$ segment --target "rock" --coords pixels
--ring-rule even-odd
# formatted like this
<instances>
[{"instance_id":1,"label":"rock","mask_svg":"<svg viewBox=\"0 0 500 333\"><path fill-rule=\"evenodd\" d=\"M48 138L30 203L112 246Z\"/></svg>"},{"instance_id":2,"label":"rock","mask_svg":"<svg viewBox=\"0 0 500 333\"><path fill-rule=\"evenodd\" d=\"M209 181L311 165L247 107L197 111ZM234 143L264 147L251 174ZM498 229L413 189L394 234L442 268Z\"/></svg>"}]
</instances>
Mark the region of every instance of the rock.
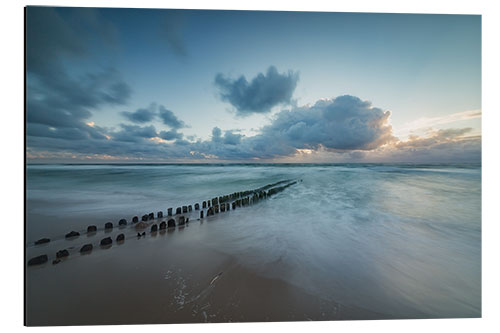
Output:
<instances>
[{"instance_id":1,"label":"rock","mask_svg":"<svg viewBox=\"0 0 500 333\"><path fill-rule=\"evenodd\" d=\"M169 219L168 222L168 228L175 228L176 224L174 219Z\"/></svg>"},{"instance_id":2,"label":"rock","mask_svg":"<svg viewBox=\"0 0 500 333\"><path fill-rule=\"evenodd\" d=\"M149 213L148 218L151 220L155 219L154 218L154 213Z\"/></svg>"},{"instance_id":3,"label":"rock","mask_svg":"<svg viewBox=\"0 0 500 333\"><path fill-rule=\"evenodd\" d=\"M173 208L168 208L167 213L168 211L168 216L172 216L172 212Z\"/></svg>"},{"instance_id":4,"label":"rock","mask_svg":"<svg viewBox=\"0 0 500 333\"><path fill-rule=\"evenodd\" d=\"M165 221L162 221L159 226L159 229L162 230L166 229L167 225Z\"/></svg>"},{"instance_id":5,"label":"rock","mask_svg":"<svg viewBox=\"0 0 500 333\"><path fill-rule=\"evenodd\" d=\"M146 236L146 233L144 232L140 235L142 236Z\"/></svg>"},{"instance_id":6,"label":"rock","mask_svg":"<svg viewBox=\"0 0 500 333\"><path fill-rule=\"evenodd\" d=\"M183 213L187 213L188 211L188 210L187 206L182 206L182 211Z\"/></svg>"},{"instance_id":7,"label":"rock","mask_svg":"<svg viewBox=\"0 0 500 333\"><path fill-rule=\"evenodd\" d=\"M157 224L153 224L151 227L151 232L157 232L158 231L158 227Z\"/></svg>"},{"instance_id":8,"label":"rock","mask_svg":"<svg viewBox=\"0 0 500 333\"><path fill-rule=\"evenodd\" d=\"M147 214L145 215L143 215L141 220L144 221L148 221L149 217Z\"/></svg>"},{"instance_id":9,"label":"rock","mask_svg":"<svg viewBox=\"0 0 500 333\"><path fill-rule=\"evenodd\" d=\"M195 203L194 208L196 209L194 210L199 210L200 208L200 207L199 203Z\"/></svg>"},{"instance_id":10,"label":"rock","mask_svg":"<svg viewBox=\"0 0 500 333\"><path fill-rule=\"evenodd\" d=\"M48 243L50 242L50 239L48 238L44 238L40 239L34 242L36 243L33 244L38 245Z\"/></svg>"},{"instance_id":11,"label":"rock","mask_svg":"<svg viewBox=\"0 0 500 333\"><path fill-rule=\"evenodd\" d=\"M59 259L54 259L52 262L53 265L55 265L61 262L61 260Z\"/></svg>"},{"instance_id":12,"label":"rock","mask_svg":"<svg viewBox=\"0 0 500 333\"><path fill-rule=\"evenodd\" d=\"M182 208L181 207L177 207L176 210L176 214L181 214L182 212Z\"/></svg>"},{"instance_id":13,"label":"rock","mask_svg":"<svg viewBox=\"0 0 500 333\"><path fill-rule=\"evenodd\" d=\"M132 218L132 222L134 223L137 223L139 221L137 216L135 216Z\"/></svg>"},{"instance_id":14,"label":"rock","mask_svg":"<svg viewBox=\"0 0 500 333\"><path fill-rule=\"evenodd\" d=\"M157 214L157 218L162 218L163 216L163 212L161 211L160 210Z\"/></svg>"},{"instance_id":15,"label":"rock","mask_svg":"<svg viewBox=\"0 0 500 333\"><path fill-rule=\"evenodd\" d=\"M88 226L87 231L87 233L93 233L97 232L97 227L94 225L90 225L92 226Z\"/></svg>"},{"instance_id":16,"label":"rock","mask_svg":"<svg viewBox=\"0 0 500 333\"><path fill-rule=\"evenodd\" d=\"M137 233L137 237L140 238L141 236L141 234L139 233Z\"/></svg>"},{"instance_id":17,"label":"rock","mask_svg":"<svg viewBox=\"0 0 500 333\"><path fill-rule=\"evenodd\" d=\"M103 239L102 239L100 243L101 246L105 246L110 245L112 244L112 240L111 237L107 237Z\"/></svg>"},{"instance_id":18,"label":"rock","mask_svg":"<svg viewBox=\"0 0 500 333\"><path fill-rule=\"evenodd\" d=\"M123 233L122 233L118 235L117 234L116 241L119 242L123 242L125 239L125 237Z\"/></svg>"},{"instance_id":19,"label":"rock","mask_svg":"<svg viewBox=\"0 0 500 333\"><path fill-rule=\"evenodd\" d=\"M61 258L69 256L69 254L68 250L64 249L65 250L61 250L56 253L56 258L60 259Z\"/></svg>"},{"instance_id":20,"label":"rock","mask_svg":"<svg viewBox=\"0 0 500 333\"><path fill-rule=\"evenodd\" d=\"M107 222L105 225L105 227L104 227L106 230L113 229L113 224L111 222Z\"/></svg>"},{"instance_id":21,"label":"rock","mask_svg":"<svg viewBox=\"0 0 500 333\"><path fill-rule=\"evenodd\" d=\"M91 244L85 244L85 246L84 244L80 250L80 253L86 253L92 251L93 247L93 245Z\"/></svg>"},{"instance_id":22,"label":"rock","mask_svg":"<svg viewBox=\"0 0 500 333\"><path fill-rule=\"evenodd\" d=\"M123 226L127 225L127 221L125 219L121 219L119 222L119 226Z\"/></svg>"},{"instance_id":23,"label":"rock","mask_svg":"<svg viewBox=\"0 0 500 333\"><path fill-rule=\"evenodd\" d=\"M67 238L70 238L79 236L80 235L79 233L75 231L72 231L64 236Z\"/></svg>"},{"instance_id":24,"label":"rock","mask_svg":"<svg viewBox=\"0 0 500 333\"><path fill-rule=\"evenodd\" d=\"M48 256L46 255L41 255L30 259L28 262L28 266L39 265L47 262L48 260Z\"/></svg>"}]
</instances>

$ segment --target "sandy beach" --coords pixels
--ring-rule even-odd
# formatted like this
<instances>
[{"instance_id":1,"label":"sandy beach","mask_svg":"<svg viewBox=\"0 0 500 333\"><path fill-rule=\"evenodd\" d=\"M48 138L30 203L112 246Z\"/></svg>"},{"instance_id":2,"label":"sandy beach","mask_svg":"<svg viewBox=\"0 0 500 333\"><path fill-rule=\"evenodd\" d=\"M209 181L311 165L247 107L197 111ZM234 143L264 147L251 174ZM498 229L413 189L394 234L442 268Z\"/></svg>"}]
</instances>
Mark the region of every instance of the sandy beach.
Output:
<instances>
[{"instance_id":1,"label":"sandy beach","mask_svg":"<svg viewBox=\"0 0 500 333\"><path fill-rule=\"evenodd\" d=\"M188 226L151 234L147 229L147 236L138 239L132 226L122 229L117 228L109 233L101 230L94 236L83 235L73 240L60 239L45 245L28 247L28 254L52 253L47 264L27 268L27 324L31 326L56 325L177 323L328 320L367 319L382 319L390 316L353 307L344 306L334 301L310 295L303 289L280 280L263 277L240 264L237 257L218 252L204 243L200 235L214 224L236 222L216 216L202 221L190 221ZM77 253L82 243L93 243L106 236L114 237L123 231L127 236L125 242L107 249L95 246L91 254L84 255ZM54 266L51 262L55 252L62 246L70 249L70 256Z\"/></svg>"},{"instance_id":2,"label":"sandy beach","mask_svg":"<svg viewBox=\"0 0 500 333\"><path fill-rule=\"evenodd\" d=\"M45 254L49 257L46 264L26 267L26 324L31 325L68 325L178 323L433 318L481 317L480 224L480 169L468 167L416 168L393 166L229 166L111 166L34 166L29 169L30 186L27 195L26 260ZM302 180L266 199L209 216L205 207L203 220L193 205L220 195L260 188L287 179ZM191 220L184 226L151 232L151 226L169 220L166 210L172 206L177 224L181 215ZM151 213L156 217L138 229L131 217ZM68 250L68 256L53 264L57 251ZM176 208L192 204L192 212L176 214ZM80 254L80 248L91 243L94 248L90 254ZM109 237L112 242L111 247L100 247L100 241ZM45 237L50 238L50 243L37 245L33 242ZM64 236L71 231L80 232L78 237L69 239ZM97 226L96 233L87 233L87 226ZM105 223L113 223L113 230L104 230ZM119 226L120 219L127 219L127 225ZM163 218L157 218L159 210L163 212ZM116 241L121 233L124 241Z\"/></svg>"}]
</instances>

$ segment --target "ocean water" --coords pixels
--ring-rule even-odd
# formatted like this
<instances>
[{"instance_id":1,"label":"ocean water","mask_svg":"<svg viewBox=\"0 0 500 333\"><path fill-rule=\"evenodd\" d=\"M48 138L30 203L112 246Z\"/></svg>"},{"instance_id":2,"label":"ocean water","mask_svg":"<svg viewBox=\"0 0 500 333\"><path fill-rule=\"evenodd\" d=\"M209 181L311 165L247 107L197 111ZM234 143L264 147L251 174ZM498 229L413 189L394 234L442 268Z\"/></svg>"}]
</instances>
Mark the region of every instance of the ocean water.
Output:
<instances>
[{"instance_id":1,"label":"ocean water","mask_svg":"<svg viewBox=\"0 0 500 333\"><path fill-rule=\"evenodd\" d=\"M413 165L357 164L309 165L241 164L237 165L28 165L27 170L27 213L26 230L27 246L37 239L44 237L57 238L71 230L83 230L90 224L99 224L158 211L203 201L216 196L252 189L286 179L302 180L284 191L255 205L225 213L221 223L213 223L197 236L200 243L209 248L233 256L243 265L263 276L283 280L319 297L399 318L481 317L481 167L477 165Z\"/></svg>"}]
</instances>

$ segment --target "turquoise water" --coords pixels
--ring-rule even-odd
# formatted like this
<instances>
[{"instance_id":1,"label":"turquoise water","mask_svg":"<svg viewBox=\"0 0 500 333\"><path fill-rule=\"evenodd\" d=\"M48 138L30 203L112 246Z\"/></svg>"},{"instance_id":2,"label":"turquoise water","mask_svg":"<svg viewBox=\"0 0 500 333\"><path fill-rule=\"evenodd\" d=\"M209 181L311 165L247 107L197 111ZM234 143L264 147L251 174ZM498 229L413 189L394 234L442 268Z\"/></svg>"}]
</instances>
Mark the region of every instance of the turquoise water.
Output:
<instances>
[{"instance_id":1,"label":"turquoise water","mask_svg":"<svg viewBox=\"0 0 500 333\"><path fill-rule=\"evenodd\" d=\"M134 216L203 201L216 196L254 188L285 179L299 179L303 181L257 205L231 212L232 225L215 223L199 238L206 246L235 256L239 262L265 276L281 279L304 288L313 295L401 318L476 317L481 316L481 167L476 165L403 165L369 164L305 165L30 165L27 169L27 243L46 236L51 237L63 235L70 230L85 229L87 225L106 222Z\"/></svg>"}]
</instances>

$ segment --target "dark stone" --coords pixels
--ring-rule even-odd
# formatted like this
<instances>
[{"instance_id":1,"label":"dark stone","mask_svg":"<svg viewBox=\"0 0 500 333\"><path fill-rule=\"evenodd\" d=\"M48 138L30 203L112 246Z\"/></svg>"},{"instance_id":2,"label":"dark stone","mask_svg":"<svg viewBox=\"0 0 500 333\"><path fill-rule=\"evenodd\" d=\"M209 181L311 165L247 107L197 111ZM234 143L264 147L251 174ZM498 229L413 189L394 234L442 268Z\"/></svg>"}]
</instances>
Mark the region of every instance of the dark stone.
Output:
<instances>
[{"instance_id":1,"label":"dark stone","mask_svg":"<svg viewBox=\"0 0 500 333\"><path fill-rule=\"evenodd\" d=\"M157 213L157 217L160 218L164 217L163 216L163 212L161 211L160 211Z\"/></svg>"},{"instance_id":2,"label":"dark stone","mask_svg":"<svg viewBox=\"0 0 500 333\"><path fill-rule=\"evenodd\" d=\"M35 257L29 260L28 262L28 266L37 265L45 263L48 261L48 256L46 255L42 255Z\"/></svg>"},{"instance_id":3,"label":"dark stone","mask_svg":"<svg viewBox=\"0 0 500 333\"><path fill-rule=\"evenodd\" d=\"M119 222L119 226L122 226L127 225L127 221L125 219L121 219Z\"/></svg>"},{"instance_id":4,"label":"dark stone","mask_svg":"<svg viewBox=\"0 0 500 333\"><path fill-rule=\"evenodd\" d=\"M207 207L211 207L211 203L210 200L207 200Z\"/></svg>"},{"instance_id":5,"label":"dark stone","mask_svg":"<svg viewBox=\"0 0 500 333\"><path fill-rule=\"evenodd\" d=\"M139 233L137 233L137 237L140 238L141 236L141 234Z\"/></svg>"},{"instance_id":6,"label":"dark stone","mask_svg":"<svg viewBox=\"0 0 500 333\"><path fill-rule=\"evenodd\" d=\"M61 260L59 259L54 259L52 262L53 265L55 265L61 262Z\"/></svg>"},{"instance_id":7,"label":"dark stone","mask_svg":"<svg viewBox=\"0 0 500 333\"><path fill-rule=\"evenodd\" d=\"M187 213L188 209L187 206L182 206L182 211L183 213Z\"/></svg>"},{"instance_id":8,"label":"dark stone","mask_svg":"<svg viewBox=\"0 0 500 333\"><path fill-rule=\"evenodd\" d=\"M146 236L146 233L144 232L140 235L142 236Z\"/></svg>"},{"instance_id":9,"label":"dark stone","mask_svg":"<svg viewBox=\"0 0 500 333\"><path fill-rule=\"evenodd\" d=\"M56 253L56 258L61 258L69 256L69 254L68 250L64 249L65 250L61 250Z\"/></svg>"},{"instance_id":10,"label":"dark stone","mask_svg":"<svg viewBox=\"0 0 500 333\"><path fill-rule=\"evenodd\" d=\"M203 201L202 205L202 209L203 207L205 209L207 206L206 201Z\"/></svg>"},{"instance_id":11,"label":"dark stone","mask_svg":"<svg viewBox=\"0 0 500 333\"><path fill-rule=\"evenodd\" d=\"M203 210L201 211L200 212L200 219L203 219L204 218L204 214Z\"/></svg>"},{"instance_id":12,"label":"dark stone","mask_svg":"<svg viewBox=\"0 0 500 333\"><path fill-rule=\"evenodd\" d=\"M88 233L93 233L97 232L97 227L93 225L89 226L88 225L87 232Z\"/></svg>"},{"instance_id":13,"label":"dark stone","mask_svg":"<svg viewBox=\"0 0 500 333\"><path fill-rule=\"evenodd\" d=\"M134 216L132 220L133 223L137 223L139 220L137 216Z\"/></svg>"},{"instance_id":14,"label":"dark stone","mask_svg":"<svg viewBox=\"0 0 500 333\"><path fill-rule=\"evenodd\" d=\"M221 204L220 206L220 210L221 212L225 212L225 206L226 208L225 204Z\"/></svg>"},{"instance_id":15,"label":"dark stone","mask_svg":"<svg viewBox=\"0 0 500 333\"><path fill-rule=\"evenodd\" d=\"M70 238L79 236L80 235L79 233L75 231L72 231L64 236L67 238Z\"/></svg>"},{"instance_id":16,"label":"dark stone","mask_svg":"<svg viewBox=\"0 0 500 333\"><path fill-rule=\"evenodd\" d=\"M168 216L172 216L172 212L173 208L168 208L167 213L168 211Z\"/></svg>"},{"instance_id":17,"label":"dark stone","mask_svg":"<svg viewBox=\"0 0 500 333\"><path fill-rule=\"evenodd\" d=\"M119 242L124 241L125 239L125 237L123 233L122 233L118 235L117 234L116 241Z\"/></svg>"},{"instance_id":18,"label":"dark stone","mask_svg":"<svg viewBox=\"0 0 500 333\"><path fill-rule=\"evenodd\" d=\"M192 205L188 205L188 211L191 212L192 210Z\"/></svg>"},{"instance_id":19,"label":"dark stone","mask_svg":"<svg viewBox=\"0 0 500 333\"><path fill-rule=\"evenodd\" d=\"M199 203L195 203L194 208L196 209L194 210L199 210L200 208L200 207Z\"/></svg>"},{"instance_id":20,"label":"dark stone","mask_svg":"<svg viewBox=\"0 0 500 333\"><path fill-rule=\"evenodd\" d=\"M168 222L168 228L175 228L176 224L174 219L169 219Z\"/></svg>"},{"instance_id":21,"label":"dark stone","mask_svg":"<svg viewBox=\"0 0 500 333\"><path fill-rule=\"evenodd\" d=\"M176 214L181 214L182 212L182 208L181 207L177 207L176 210Z\"/></svg>"},{"instance_id":22,"label":"dark stone","mask_svg":"<svg viewBox=\"0 0 500 333\"><path fill-rule=\"evenodd\" d=\"M147 214L142 216L142 221L148 221L149 217Z\"/></svg>"},{"instance_id":23,"label":"dark stone","mask_svg":"<svg viewBox=\"0 0 500 333\"><path fill-rule=\"evenodd\" d=\"M93 245L91 244L85 244L85 246L84 244L80 250L80 253L84 253L92 251L93 247Z\"/></svg>"},{"instance_id":24,"label":"dark stone","mask_svg":"<svg viewBox=\"0 0 500 333\"><path fill-rule=\"evenodd\" d=\"M36 241L35 240L35 245L38 245L48 243L50 242L50 239L48 238L44 238L40 239Z\"/></svg>"},{"instance_id":25,"label":"dark stone","mask_svg":"<svg viewBox=\"0 0 500 333\"><path fill-rule=\"evenodd\" d=\"M107 237L103 239L102 239L100 243L101 246L105 246L110 245L112 244L112 240L111 237Z\"/></svg>"},{"instance_id":26,"label":"dark stone","mask_svg":"<svg viewBox=\"0 0 500 333\"><path fill-rule=\"evenodd\" d=\"M154 213L149 213L148 217L150 220L154 219Z\"/></svg>"},{"instance_id":27,"label":"dark stone","mask_svg":"<svg viewBox=\"0 0 500 333\"><path fill-rule=\"evenodd\" d=\"M111 222L107 222L105 225L105 229L113 229L113 224Z\"/></svg>"},{"instance_id":28,"label":"dark stone","mask_svg":"<svg viewBox=\"0 0 500 333\"><path fill-rule=\"evenodd\" d=\"M165 221L162 221L159 226L159 229L162 230L166 229L167 225Z\"/></svg>"},{"instance_id":29,"label":"dark stone","mask_svg":"<svg viewBox=\"0 0 500 333\"><path fill-rule=\"evenodd\" d=\"M153 224L151 227L151 232L157 232L158 231L158 227L157 224Z\"/></svg>"},{"instance_id":30,"label":"dark stone","mask_svg":"<svg viewBox=\"0 0 500 333\"><path fill-rule=\"evenodd\" d=\"M236 206L236 201L233 201L232 204L232 209L235 210Z\"/></svg>"}]
</instances>

